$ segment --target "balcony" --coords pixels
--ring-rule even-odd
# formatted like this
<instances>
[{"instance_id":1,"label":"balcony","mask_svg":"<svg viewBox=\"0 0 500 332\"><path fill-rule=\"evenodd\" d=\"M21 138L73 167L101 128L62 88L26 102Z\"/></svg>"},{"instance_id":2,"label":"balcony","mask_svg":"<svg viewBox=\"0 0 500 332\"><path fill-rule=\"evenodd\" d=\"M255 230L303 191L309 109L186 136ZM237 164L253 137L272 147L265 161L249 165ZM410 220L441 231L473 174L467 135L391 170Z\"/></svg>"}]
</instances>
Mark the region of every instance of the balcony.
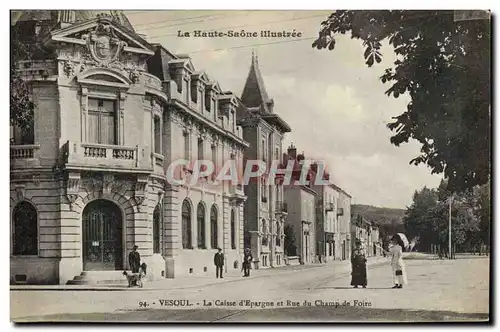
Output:
<instances>
[{"instance_id":1,"label":"balcony","mask_svg":"<svg viewBox=\"0 0 500 332\"><path fill-rule=\"evenodd\" d=\"M151 89L156 90L160 92L162 91L162 83L160 79L153 75L145 72L142 72L141 74L143 78L145 87Z\"/></svg>"},{"instance_id":2,"label":"balcony","mask_svg":"<svg viewBox=\"0 0 500 332\"><path fill-rule=\"evenodd\" d=\"M235 184L237 185L230 185L229 190L230 196L231 194L232 199L241 200L246 200L246 196L243 189L243 185L239 184Z\"/></svg>"},{"instance_id":3,"label":"balcony","mask_svg":"<svg viewBox=\"0 0 500 332\"><path fill-rule=\"evenodd\" d=\"M285 202L280 201L276 202L276 207L275 212L276 210L276 214L287 214L288 212L288 206L286 202Z\"/></svg>"},{"instance_id":4,"label":"balcony","mask_svg":"<svg viewBox=\"0 0 500 332\"><path fill-rule=\"evenodd\" d=\"M87 143L73 142L68 141L62 148L63 154L63 160L67 169L112 169L117 170L121 169L125 170L134 171L140 170L144 172L152 171L151 164L148 164L148 158L144 158L144 149L140 149L139 146L133 147L110 145L91 144Z\"/></svg>"},{"instance_id":5,"label":"balcony","mask_svg":"<svg viewBox=\"0 0 500 332\"><path fill-rule=\"evenodd\" d=\"M38 154L40 147L39 145L10 145L10 159L12 168L22 168L26 167L27 168L37 166L39 162Z\"/></svg>"},{"instance_id":6,"label":"balcony","mask_svg":"<svg viewBox=\"0 0 500 332\"><path fill-rule=\"evenodd\" d=\"M267 197L263 196L261 198L261 202L263 203L267 203Z\"/></svg>"},{"instance_id":7,"label":"balcony","mask_svg":"<svg viewBox=\"0 0 500 332\"><path fill-rule=\"evenodd\" d=\"M332 203L326 203L325 206L325 211L328 212L332 212L334 209L334 204Z\"/></svg>"}]
</instances>

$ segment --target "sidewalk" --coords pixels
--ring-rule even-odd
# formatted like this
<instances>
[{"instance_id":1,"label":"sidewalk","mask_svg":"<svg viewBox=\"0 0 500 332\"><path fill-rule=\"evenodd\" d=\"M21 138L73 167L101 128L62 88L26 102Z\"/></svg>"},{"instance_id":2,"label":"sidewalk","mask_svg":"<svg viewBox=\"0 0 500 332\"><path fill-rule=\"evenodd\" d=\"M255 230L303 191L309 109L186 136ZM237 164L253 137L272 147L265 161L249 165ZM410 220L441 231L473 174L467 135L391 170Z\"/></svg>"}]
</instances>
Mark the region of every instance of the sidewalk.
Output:
<instances>
[{"instance_id":1,"label":"sidewalk","mask_svg":"<svg viewBox=\"0 0 500 332\"><path fill-rule=\"evenodd\" d=\"M212 275L181 277L172 279L168 278L150 282L145 282L143 288L134 287L130 288L122 285L10 285L10 291L64 291L68 290L79 291L144 291L174 289L179 290L206 287L223 283L232 283L278 275L296 273L304 270L323 269L335 269L336 274L342 275L351 272L350 261L346 260L342 261L337 260L324 263L311 264L305 265L292 265L274 268L251 270L251 277L242 277L242 272L238 269L231 269L224 273L224 279L217 279ZM377 255L377 257L368 257L368 266L376 265L388 259Z\"/></svg>"}]
</instances>

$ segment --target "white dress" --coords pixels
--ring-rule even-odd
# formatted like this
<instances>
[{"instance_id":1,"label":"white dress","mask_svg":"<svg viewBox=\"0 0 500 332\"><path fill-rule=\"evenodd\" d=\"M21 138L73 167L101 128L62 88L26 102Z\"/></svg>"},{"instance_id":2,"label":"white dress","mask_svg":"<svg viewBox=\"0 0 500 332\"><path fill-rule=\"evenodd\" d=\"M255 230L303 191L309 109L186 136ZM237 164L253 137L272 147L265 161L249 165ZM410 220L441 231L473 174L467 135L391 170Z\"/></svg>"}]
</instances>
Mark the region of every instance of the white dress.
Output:
<instances>
[{"instance_id":1,"label":"white dress","mask_svg":"<svg viewBox=\"0 0 500 332\"><path fill-rule=\"evenodd\" d=\"M391 264L393 272L393 278L394 284L408 284L405 266L402 255L402 247L399 245L394 245L390 248L391 260ZM396 275L396 270L400 270L402 271L402 275Z\"/></svg>"}]
</instances>

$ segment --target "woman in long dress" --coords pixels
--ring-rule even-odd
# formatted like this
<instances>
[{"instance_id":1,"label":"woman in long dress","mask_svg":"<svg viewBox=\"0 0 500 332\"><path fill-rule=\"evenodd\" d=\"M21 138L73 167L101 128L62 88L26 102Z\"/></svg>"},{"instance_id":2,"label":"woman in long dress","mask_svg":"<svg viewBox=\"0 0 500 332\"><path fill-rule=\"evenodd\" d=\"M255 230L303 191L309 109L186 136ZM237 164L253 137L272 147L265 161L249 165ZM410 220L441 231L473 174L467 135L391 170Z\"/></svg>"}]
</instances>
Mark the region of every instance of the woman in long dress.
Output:
<instances>
[{"instance_id":1,"label":"woman in long dress","mask_svg":"<svg viewBox=\"0 0 500 332\"><path fill-rule=\"evenodd\" d=\"M355 288L361 286L366 289L367 283L366 258L364 250L361 245L361 241L358 239L356 239L355 246L351 257L352 271L351 276L352 274L351 285Z\"/></svg>"},{"instance_id":2,"label":"woman in long dress","mask_svg":"<svg viewBox=\"0 0 500 332\"><path fill-rule=\"evenodd\" d=\"M393 274L393 280L395 285L391 288L403 288L403 284L408 284L405 266L403 259L403 254L402 256L403 251L404 243L398 235L394 235L391 241L392 245L389 250L389 254L391 255L391 263Z\"/></svg>"}]
</instances>

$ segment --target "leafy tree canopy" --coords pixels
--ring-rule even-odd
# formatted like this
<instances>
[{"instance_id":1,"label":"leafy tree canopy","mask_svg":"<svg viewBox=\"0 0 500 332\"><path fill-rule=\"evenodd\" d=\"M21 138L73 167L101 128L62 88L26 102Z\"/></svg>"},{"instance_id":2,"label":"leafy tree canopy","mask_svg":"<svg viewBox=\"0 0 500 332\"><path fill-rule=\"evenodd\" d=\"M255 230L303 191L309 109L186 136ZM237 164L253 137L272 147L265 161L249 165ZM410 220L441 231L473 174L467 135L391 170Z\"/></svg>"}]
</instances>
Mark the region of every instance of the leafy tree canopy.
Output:
<instances>
[{"instance_id":1,"label":"leafy tree canopy","mask_svg":"<svg viewBox=\"0 0 500 332\"><path fill-rule=\"evenodd\" d=\"M391 84L385 94L396 98L407 93L411 99L405 112L395 118L387 127L394 132L390 142L397 146L414 138L421 144L421 153L409 163L417 165L425 162L435 174L443 173L449 181L448 190L458 191L487 183L490 173L490 42L491 27L489 19L457 19L455 11L421 11L395 10L391 11L336 11L323 22L317 39L311 45L316 48L333 50L335 46L335 35L350 33L352 39L360 39L365 47L364 56L368 68L382 60L381 42L385 40L392 46L397 57L392 67L387 69L381 79L382 83Z\"/></svg>"},{"instance_id":2,"label":"leafy tree canopy","mask_svg":"<svg viewBox=\"0 0 500 332\"><path fill-rule=\"evenodd\" d=\"M18 65L18 61L25 60L29 60L31 57L29 46L21 41L17 29L13 28L11 30L11 54L10 73L11 77L10 84L10 121L11 125L15 125L26 131L30 130L30 129L33 124L33 114L35 106L32 101L30 87L20 76L17 70Z\"/></svg>"}]
</instances>

